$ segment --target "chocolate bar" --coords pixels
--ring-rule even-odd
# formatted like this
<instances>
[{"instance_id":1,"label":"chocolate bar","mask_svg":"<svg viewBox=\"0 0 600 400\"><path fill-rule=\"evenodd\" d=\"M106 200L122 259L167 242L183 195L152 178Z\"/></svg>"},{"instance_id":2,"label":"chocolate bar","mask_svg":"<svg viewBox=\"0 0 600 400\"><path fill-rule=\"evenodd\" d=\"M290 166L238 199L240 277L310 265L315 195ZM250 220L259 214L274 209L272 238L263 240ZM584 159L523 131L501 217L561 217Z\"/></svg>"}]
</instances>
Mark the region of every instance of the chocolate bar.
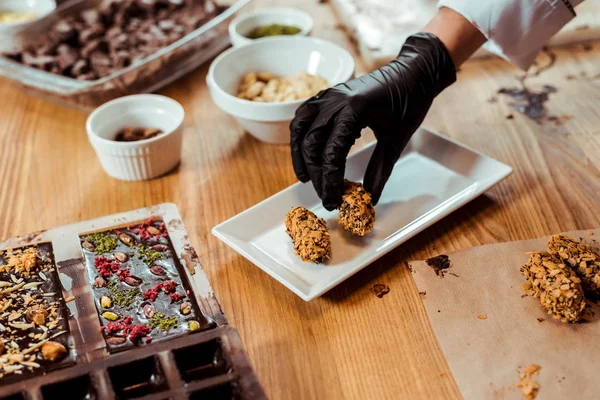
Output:
<instances>
[{"instance_id":1,"label":"chocolate bar","mask_svg":"<svg viewBox=\"0 0 600 400\"><path fill-rule=\"evenodd\" d=\"M34 303L40 297L46 300L47 315L38 307L28 317L27 308L18 303L14 311L8 306L5 316L0 310L0 337L11 355L15 354L10 333L23 325L12 328L5 319L29 324L23 338L15 338L16 347L31 349L23 358L19 371L0 376L0 399L121 399L142 397L146 399L234 399L249 400L265 398L235 330L229 327L204 273L175 205L164 204L12 238L0 244L0 288L0 303L31 290ZM0 357L1 373L6 363L21 360L18 355L10 359L4 352ZM47 339L58 344L45 349L39 342ZM150 305L155 314L151 316L144 314ZM191 333L190 324L194 320L198 329ZM42 324L50 331L46 336L35 336L45 334ZM162 312L162 318L151 318Z\"/></svg>"},{"instance_id":2,"label":"chocolate bar","mask_svg":"<svg viewBox=\"0 0 600 400\"><path fill-rule=\"evenodd\" d=\"M245 399L262 400L266 397L252 369L239 337L233 328L226 326L144 348L139 348L113 356L104 360L78 366L76 370L62 370L40 377L33 381L15 383L3 388L3 399L21 399L30 398L54 400L95 399L123 399L144 397L144 399L207 399L216 400Z\"/></svg>"},{"instance_id":3,"label":"chocolate bar","mask_svg":"<svg viewBox=\"0 0 600 400\"><path fill-rule=\"evenodd\" d=\"M142 223L120 228L80 236L81 244L89 280L93 285L93 293L108 350L112 352L171 338L182 334L214 327L214 322L208 320L201 314L190 286L186 279L175 253L164 222L157 219L150 219Z\"/></svg>"},{"instance_id":4,"label":"chocolate bar","mask_svg":"<svg viewBox=\"0 0 600 400\"><path fill-rule=\"evenodd\" d=\"M17 381L70 365L74 363L74 355L71 349L68 314L53 256L52 245L48 243L0 251L0 384Z\"/></svg>"}]
</instances>

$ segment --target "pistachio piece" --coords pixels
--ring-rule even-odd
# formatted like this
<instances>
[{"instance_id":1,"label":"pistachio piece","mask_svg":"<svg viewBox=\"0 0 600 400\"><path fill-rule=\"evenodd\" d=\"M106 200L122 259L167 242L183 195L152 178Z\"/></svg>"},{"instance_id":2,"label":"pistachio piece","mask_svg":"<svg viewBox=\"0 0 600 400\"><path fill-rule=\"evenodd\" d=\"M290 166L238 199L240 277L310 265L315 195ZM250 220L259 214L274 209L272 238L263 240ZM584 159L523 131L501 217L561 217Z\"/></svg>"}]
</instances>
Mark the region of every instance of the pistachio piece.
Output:
<instances>
[{"instance_id":1,"label":"pistachio piece","mask_svg":"<svg viewBox=\"0 0 600 400\"><path fill-rule=\"evenodd\" d=\"M155 266L150 267L150 271L154 274L157 275L162 276L166 275L166 272L163 267L162 267L158 265L153 265Z\"/></svg>"},{"instance_id":2,"label":"pistachio piece","mask_svg":"<svg viewBox=\"0 0 600 400\"><path fill-rule=\"evenodd\" d=\"M45 360L54 361L64 357L67 353L65 346L60 343L53 341L48 341L42 346L41 351L42 355Z\"/></svg>"},{"instance_id":3,"label":"pistachio piece","mask_svg":"<svg viewBox=\"0 0 600 400\"><path fill-rule=\"evenodd\" d=\"M102 296L100 300L101 307L106 308L111 308L112 306L112 300L107 296Z\"/></svg>"},{"instance_id":4,"label":"pistachio piece","mask_svg":"<svg viewBox=\"0 0 600 400\"><path fill-rule=\"evenodd\" d=\"M114 254L114 258L123 263L124 261L125 263L128 259L128 257L126 254L119 252L115 252Z\"/></svg>"},{"instance_id":5,"label":"pistachio piece","mask_svg":"<svg viewBox=\"0 0 600 400\"><path fill-rule=\"evenodd\" d=\"M95 246L91 243L87 241L85 241L82 243L82 247L86 250L90 251L94 251L95 250Z\"/></svg>"},{"instance_id":6,"label":"pistachio piece","mask_svg":"<svg viewBox=\"0 0 600 400\"><path fill-rule=\"evenodd\" d=\"M101 314L106 319L111 321L115 321L120 318L119 317L116 313L108 311L105 312Z\"/></svg>"},{"instance_id":7,"label":"pistachio piece","mask_svg":"<svg viewBox=\"0 0 600 400\"><path fill-rule=\"evenodd\" d=\"M119 345L125 343L126 339L125 337L114 336L110 336L105 339L108 345Z\"/></svg>"},{"instance_id":8,"label":"pistachio piece","mask_svg":"<svg viewBox=\"0 0 600 400\"><path fill-rule=\"evenodd\" d=\"M193 320L189 321L189 327L190 331L195 331L199 329L200 329L200 325L197 321Z\"/></svg>"},{"instance_id":9,"label":"pistachio piece","mask_svg":"<svg viewBox=\"0 0 600 400\"><path fill-rule=\"evenodd\" d=\"M192 308L191 303L187 302L185 302L180 305L180 311L183 315L187 315L190 314Z\"/></svg>"},{"instance_id":10,"label":"pistachio piece","mask_svg":"<svg viewBox=\"0 0 600 400\"><path fill-rule=\"evenodd\" d=\"M161 234L160 230L152 226L150 226L146 228L146 231L152 235L159 235Z\"/></svg>"},{"instance_id":11,"label":"pistachio piece","mask_svg":"<svg viewBox=\"0 0 600 400\"><path fill-rule=\"evenodd\" d=\"M26 318L28 322L33 322L38 325L44 325L46 319L48 315L48 311L44 305L34 305L27 310L26 314Z\"/></svg>"},{"instance_id":12,"label":"pistachio piece","mask_svg":"<svg viewBox=\"0 0 600 400\"><path fill-rule=\"evenodd\" d=\"M107 283L106 282L104 278L100 276L99 276L95 279L94 286L100 288L105 287Z\"/></svg>"},{"instance_id":13,"label":"pistachio piece","mask_svg":"<svg viewBox=\"0 0 600 400\"><path fill-rule=\"evenodd\" d=\"M149 304L146 304L143 308L144 315L148 318L151 319L154 315L155 314L155 310L153 306Z\"/></svg>"},{"instance_id":14,"label":"pistachio piece","mask_svg":"<svg viewBox=\"0 0 600 400\"><path fill-rule=\"evenodd\" d=\"M159 252L163 252L167 250L169 248L165 245L161 244L157 244L152 246L152 249Z\"/></svg>"},{"instance_id":15,"label":"pistachio piece","mask_svg":"<svg viewBox=\"0 0 600 400\"><path fill-rule=\"evenodd\" d=\"M142 282L142 280L141 279L134 276L127 276L129 277L125 277L124 282L127 284L131 286L139 286Z\"/></svg>"},{"instance_id":16,"label":"pistachio piece","mask_svg":"<svg viewBox=\"0 0 600 400\"><path fill-rule=\"evenodd\" d=\"M133 239L128 235L124 233L121 233L119 236L120 241L127 245L131 247L133 244Z\"/></svg>"}]
</instances>

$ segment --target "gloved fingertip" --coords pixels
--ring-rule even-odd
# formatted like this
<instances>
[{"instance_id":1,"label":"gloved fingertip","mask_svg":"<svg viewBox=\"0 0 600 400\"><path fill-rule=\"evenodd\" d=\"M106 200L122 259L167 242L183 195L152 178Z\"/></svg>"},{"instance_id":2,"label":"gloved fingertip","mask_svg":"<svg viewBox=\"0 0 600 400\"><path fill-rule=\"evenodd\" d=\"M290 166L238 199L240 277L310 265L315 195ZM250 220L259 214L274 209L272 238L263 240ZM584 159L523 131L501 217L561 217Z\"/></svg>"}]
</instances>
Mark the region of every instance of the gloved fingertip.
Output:
<instances>
[{"instance_id":1,"label":"gloved fingertip","mask_svg":"<svg viewBox=\"0 0 600 400\"><path fill-rule=\"evenodd\" d=\"M333 211L337 209L341 204L340 203L330 202L324 202L323 205L325 209L329 211Z\"/></svg>"}]
</instances>

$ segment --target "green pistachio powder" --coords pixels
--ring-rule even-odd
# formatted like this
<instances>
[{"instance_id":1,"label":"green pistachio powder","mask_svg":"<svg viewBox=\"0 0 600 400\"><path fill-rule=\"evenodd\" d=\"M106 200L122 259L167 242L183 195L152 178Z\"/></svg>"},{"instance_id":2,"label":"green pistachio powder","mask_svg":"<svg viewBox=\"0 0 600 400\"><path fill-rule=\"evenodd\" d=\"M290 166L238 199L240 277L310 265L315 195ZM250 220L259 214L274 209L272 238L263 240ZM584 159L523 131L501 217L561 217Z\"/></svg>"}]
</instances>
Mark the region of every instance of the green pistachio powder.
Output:
<instances>
[{"instance_id":1,"label":"green pistachio powder","mask_svg":"<svg viewBox=\"0 0 600 400\"><path fill-rule=\"evenodd\" d=\"M286 35L293 35L298 34L301 30L300 28L293 26L277 24L271 24L269 25L261 26L254 29L250 33L247 37L251 39L256 39L264 37Z\"/></svg>"},{"instance_id":2,"label":"green pistachio powder","mask_svg":"<svg viewBox=\"0 0 600 400\"><path fill-rule=\"evenodd\" d=\"M95 247L94 252L97 254L102 254L110 252L114 250L117 246L118 242L116 238L110 235L101 233L94 233L85 237L84 240L92 243Z\"/></svg>"},{"instance_id":3,"label":"green pistachio powder","mask_svg":"<svg viewBox=\"0 0 600 400\"><path fill-rule=\"evenodd\" d=\"M167 317L163 314L157 311L151 319L148 325L151 329L158 327L163 331L168 331L178 325L178 322L176 316Z\"/></svg>"},{"instance_id":4,"label":"green pistachio powder","mask_svg":"<svg viewBox=\"0 0 600 400\"><path fill-rule=\"evenodd\" d=\"M124 289L120 289L118 283L114 281L109 281L107 285L109 297L112 299L113 303L124 309L130 310L132 306L136 299L142 295L142 293L139 288Z\"/></svg>"},{"instance_id":5,"label":"green pistachio powder","mask_svg":"<svg viewBox=\"0 0 600 400\"><path fill-rule=\"evenodd\" d=\"M150 248L143 245L139 245L138 250L141 260L149 266L150 266L157 260L162 258L162 255L158 252Z\"/></svg>"}]
</instances>

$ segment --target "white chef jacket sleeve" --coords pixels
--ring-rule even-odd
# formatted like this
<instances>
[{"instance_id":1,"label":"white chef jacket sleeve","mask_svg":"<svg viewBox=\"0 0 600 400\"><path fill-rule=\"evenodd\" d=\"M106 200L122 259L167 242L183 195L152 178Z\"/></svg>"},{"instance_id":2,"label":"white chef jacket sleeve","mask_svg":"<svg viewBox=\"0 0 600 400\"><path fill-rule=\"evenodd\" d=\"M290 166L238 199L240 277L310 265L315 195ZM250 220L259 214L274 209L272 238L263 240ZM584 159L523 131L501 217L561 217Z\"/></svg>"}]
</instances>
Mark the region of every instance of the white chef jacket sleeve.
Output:
<instances>
[{"instance_id":1,"label":"white chef jacket sleeve","mask_svg":"<svg viewBox=\"0 0 600 400\"><path fill-rule=\"evenodd\" d=\"M508 60L515 65L525 70L532 64L536 57L547 41L575 16L574 7L584 0L440 0L437 7L447 7L459 13L477 27L488 40L484 47L488 50Z\"/></svg>"}]
</instances>

